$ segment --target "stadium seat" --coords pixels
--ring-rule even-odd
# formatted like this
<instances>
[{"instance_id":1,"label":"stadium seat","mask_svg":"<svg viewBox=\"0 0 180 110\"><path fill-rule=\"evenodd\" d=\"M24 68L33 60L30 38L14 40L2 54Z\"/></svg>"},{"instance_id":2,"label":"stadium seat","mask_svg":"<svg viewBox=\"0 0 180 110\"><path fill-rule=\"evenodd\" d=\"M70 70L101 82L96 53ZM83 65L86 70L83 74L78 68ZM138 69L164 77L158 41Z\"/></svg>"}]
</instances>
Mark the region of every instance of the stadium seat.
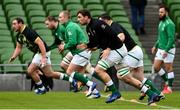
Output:
<instances>
[{"instance_id":1,"label":"stadium seat","mask_svg":"<svg viewBox=\"0 0 180 110\"><path fill-rule=\"evenodd\" d=\"M35 10L43 10L43 6L40 4L28 4L25 9L28 14L30 12L28 11Z\"/></svg>"},{"instance_id":2,"label":"stadium seat","mask_svg":"<svg viewBox=\"0 0 180 110\"><path fill-rule=\"evenodd\" d=\"M103 4L106 10L107 5L112 4L119 4L120 5L121 4L121 0L103 0Z\"/></svg>"},{"instance_id":3,"label":"stadium seat","mask_svg":"<svg viewBox=\"0 0 180 110\"><path fill-rule=\"evenodd\" d=\"M124 10L123 5L117 4L108 4L106 8L106 10L108 13L113 10Z\"/></svg>"},{"instance_id":4,"label":"stadium seat","mask_svg":"<svg viewBox=\"0 0 180 110\"><path fill-rule=\"evenodd\" d=\"M113 20L119 23L129 23L130 22L128 18L126 17L120 16L116 16L112 18L114 19Z\"/></svg>"},{"instance_id":5,"label":"stadium seat","mask_svg":"<svg viewBox=\"0 0 180 110\"><path fill-rule=\"evenodd\" d=\"M83 6L80 4L68 4L67 6L66 4L66 9L70 11L72 10L76 10L83 9Z\"/></svg>"},{"instance_id":6,"label":"stadium seat","mask_svg":"<svg viewBox=\"0 0 180 110\"><path fill-rule=\"evenodd\" d=\"M11 36L2 36L1 34L1 38L0 43L3 42L12 42L12 40Z\"/></svg>"},{"instance_id":7,"label":"stadium seat","mask_svg":"<svg viewBox=\"0 0 180 110\"><path fill-rule=\"evenodd\" d=\"M21 4L7 4L5 7L5 12L8 13L8 11L16 9L17 10L23 10L23 9Z\"/></svg>"},{"instance_id":8,"label":"stadium seat","mask_svg":"<svg viewBox=\"0 0 180 110\"><path fill-rule=\"evenodd\" d=\"M47 13L48 13L53 10L59 11L59 12L63 10L63 6L60 4L47 4L45 8Z\"/></svg>"},{"instance_id":9,"label":"stadium seat","mask_svg":"<svg viewBox=\"0 0 180 110\"><path fill-rule=\"evenodd\" d=\"M41 0L23 0L23 3L24 9L27 5L32 4L41 4Z\"/></svg>"},{"instance_id":10,"label":"stadium seat","mask_svg":"<svg viewBox=\"0 0 180 110\"><path fill-rule=\"evenodd\" d=\"M167 0L167 6L170 7L172 6L170 5L176 4L180 4L180 0Z\"/></svg>"},{"instance_id":11,"label":"stadium seat","mask_svg":"<svg viewBox=\"0 0 180 110\"><path fill-rule=\"evenodd\" d=\"M126 30L132 29L132 25L129 23L123 22L119 23L126 29L128 29Z\"/></svg>"},{"instance_id":12,"label":"stadium seat","mask_svg":"<svg viewBox=\"0 0 180 110\"><path fill-rule=\"evenodd\" d=\"M48 15L52 16L57 18L59 15L60 11L58 10L52 10L48 12Z\"/></svg>"},{"instance_id":13,"label":"stadium seat","mask_svg":"<svg viewBox=\"0 0 180 110\"><path fill-rule=\"evenodd\" d=\"M0 11L0 16L4 16L4 11Z\"/></svg>"},{"instance_id":14,"label":"stadium seat","mask_svg":"<svg viewBox=\"0 0 180 110\"><path fill-rule=\"evenodd\" d=\"M65 7L69 4L81 4L81 1L79 0L64 0L63 3Z\"/></svg>"},{"instance_id":15,"label":"stadium seat","mask_svg":"<svg viewBox=\"0 0 180 110\"><path fill-rule=\"evenodd\" d=\"M34 54L30 51L28 49L27 52L22 54L22 62L27 64L27 63L31 62L32 59Z\"/></svg>"},{"instance_id":16,"label":"stadium seat","mask_svg":"<svg viewBox=\"0 0 180 110\"><path fill-rule=\"evenodd\" d=\"M4 30L8 30L7 23L0 22L0 31L1 29Z\"/></svg>"},{"instance_id":17,"label":"stadium seat","mask_svg":"<svg viewBox=\"0 0 180 110\"><path fill-rule=\"evenodd\" d=\"M14 48L14 43L12 42L1 42L0 44L0 48Z\"/></svg>"},{"instance_id":18,"label":"stadium seat","mask_svg":"<svg viewBox=\"0 0 180 110\"><path fill-rule=\"evenodd\" d=\"M127 18L128 18L126 12L123 10L113 10L109 12L109 14L111 17L124 16Z\"/></svg>"},{"instance_id":19,"label":"stadium seat","mask_svg":"<svg viewBox=\"0 0 180 110\"><path fill-rule=\"evenodd\" d=\"M93 4L101 4L101 1L99 0L83 0L83 4L86 8L88 6L86 5Z\"/></svg>"},{"instance_id":20,"label":"stadium seat","mask_svg":"<svg viewBox=\"0 0 180 110\"><path fill-rule=\"evenodd\" d=\"M180 16L180 11L178 10L176 11L174 11L173 21L176 22L178 17Z\"/></svg>"},{"instance_id":21,"label":"stadium seat","mask_svg":"<svg viewBox=\"0 0 180 110\"><path fill-rule=\"evenodd\" d=\"M36 30L41 29L47 29L46 25L43 23L33 23L32 26L32 28Z\"/></svg>"},{"instance_id":22,"label":"stadium seat","mask_svg":"<svg viewBox=\"0 0 180 110\"><path fill-rule=\"evenodd\" d=\"M180 15L177 19L176 24L176 28L177 30L175 31L179 33L180 31Z\"/></svg>"},{"instance_id":23,"label":"stadium seat","mask_svg":"<svg viewBox=\"0 0 180 110\"><path fill-rule=\"evenodd\" d=\"M174 13L174 11L180 10L180 4L173 4L173 6L172 4L170 8L169 6L170 12L171 17Z\"/></svg>"},{"instance_id":24,"label":"stadium seat","mask_svg":"<svg viewBox=\"0 0 180 110\"><path fill-rule=\"evenodd\" d=\"M45 17L46 15L45 11L41 10L31 10L30 12L29 10L28 16L29 18L34 17Z\"/></svg>"},{"instance_id":25,"label":"stadium seat","mask_svg":"<svg viewBox=\"0 0 180 110\"><path fill-rule=\"evenodd\" d=\"M20 10L16 9L18 10L15 9L13 10L9 10L7 14L8 19L9 18L13 17L17 17L20 16L18 17L25 16L25 14L24 10Z\"/></svg>"},{"instance_id":26,"label":"stadium seat","mask_svg":"<svg viewBox=\"0 0 180 110\"><path fill-rule=\"evenodd\" d=\"M30 22L33 26L34 23L44 23L45 17L39 16L34 16L36 17L32 17L30 18Z\"/></svg>"},{"instance_id":27,"label":"stadium seat","mask_svg":"<svg viewBox=\"0 0 180 110\"><path fill-rule=\"evenodd\" d=\"M94 17L98 18L101 14L105 13L105 11L99 10L93 10L92 12L91 10L91 15Z\"/></svg>"},{"instance_id":28,"label":"stadium seat","mask_svg":"<svg viewBox=\"0 0 180 110\"><path fill-rule=\"evenodd\" d=\"M5 29L1 29L0 32L0 36L11 36L11 34L9 30Z\"/></svg>"},{"instance_id":29,"label":"stadium seat","mask_svg":"<svg viewBox=\"0 0 180 110\"><path fill-rule=\"evenodd\" d=\"M103 12L104 9L102 5L100 4L89 4L85 7L90 11L95 10L102 10Z\"/></svg>"},{"instance_id":30,"label":"stadium seat","mask_svg":"<svg viewBox=\"0 0 180 110\"><path fill-rule=\"evenodd\" d=\"M41 37L46 36L51 36L52 34L52 32L48 29L39 29L35 31L37 31L37 32Z\"/></svg>"},{"instance_id":31,"label":"stadium seat","mask_svg":"<svg viewBox=\"0 0 180 110\"><path fill-rule=\"evenodd\" d=\"M0 15L0 23L6 23L6 18L5 17ZM1 10L0 13L2 12Z\"/></svg>"},{"instance_id":32,"label":"stadium seat","mask_svg":"<svg viewBox=\"0 0 180 110\"><path fill-rule=\"evenodd\" d=\"M3 5L6 6L8 4L20 4L20 0L3 0Z\"/></svg>"},{"instance_id":33,"label":"stadium seat","mask_svg":"<svg viewBox=\"0 0 180 110\"><path fill-rule=\"evenodd\" d=\"M61 4L60 0L43 0L43 4L46 8L46 5L53 4Z\"/></svg>"},{"instance_id":34,"label":"stadium seat","mask_svg":"<svg viewBox=\"0 0 180 110\"><path fill-rule=\"evenodd\" d=\"M71 18L76 18L77 19L76 15L77 15L78 10L72 10L70 11L71 15Z\"/></svg>"}]
</instances>

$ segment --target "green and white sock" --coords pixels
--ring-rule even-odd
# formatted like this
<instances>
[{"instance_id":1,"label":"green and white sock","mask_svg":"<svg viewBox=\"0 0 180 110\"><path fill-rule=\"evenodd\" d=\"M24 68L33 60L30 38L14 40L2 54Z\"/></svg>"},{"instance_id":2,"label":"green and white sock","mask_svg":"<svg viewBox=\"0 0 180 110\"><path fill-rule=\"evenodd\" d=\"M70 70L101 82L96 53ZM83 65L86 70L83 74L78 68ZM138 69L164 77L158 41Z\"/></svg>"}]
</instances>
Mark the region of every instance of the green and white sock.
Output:
<instances>
[{"instance_id":1,"label":"green and white sock","mask_svg":"<svg viewBox=\"0 0 180 110\"><path fill-rule=\"evenodd\" d=\"M168 80L168 85L171 89L172 88L174 79L174 72L169 72L168 74L167 72Z\"/></svg>"},{"instance_id":2,"label":"green and white sock","mask_svg":"<svg viewBox=\"0 0 180 110\"><path fill-rule=\"evenodd\" d=\"M161 68L159 72L158 73L165 82L167 84L168 84L168 80L166 72L165 73L164 69Z\"/></svg>"},{"instance_id":3,"label":"green and white sock","mask_svg":"<svg viewBox=\"0 0 180 110\"><path fill-rule=\"evenodd\" d=\"M142 82L144 84L142 85L149 86L149 90L150 89L157 94L160 95L161 93L154 85L152 82L153 81L148 80L150 79L144 78Z\"/></svg>"},{"instance_id":4,"label":"green and white sock","mask_svg":"<svg viewBox=\"0 0 180 110\"><path fill-rule=\"evenodd\" d=\"M112 94L113 93L118 91L115 86L112 80L108 81L106 84L108 87L111 92L112 90Z\"/></svg>"},{"instance_id":5,"label":"green and white sock","mask_svg":"<svg viewBox=\"0 0 180 110\"><path fill-rule=\"evenodd\" d=\"M147 87L148 86L143 85L140 91L148 95L148 97L151 97L152 96L154 92Z\"/></svg>"}]
</instances>

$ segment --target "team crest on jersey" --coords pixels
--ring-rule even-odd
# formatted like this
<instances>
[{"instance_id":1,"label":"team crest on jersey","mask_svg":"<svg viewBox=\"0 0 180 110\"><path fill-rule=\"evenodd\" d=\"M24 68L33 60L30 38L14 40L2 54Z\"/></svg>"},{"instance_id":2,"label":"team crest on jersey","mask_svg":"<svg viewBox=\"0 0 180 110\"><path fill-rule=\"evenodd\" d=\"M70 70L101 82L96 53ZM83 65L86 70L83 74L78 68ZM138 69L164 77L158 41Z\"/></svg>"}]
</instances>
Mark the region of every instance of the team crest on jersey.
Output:
<instances>
[{"instance_id":1,"label":"team crest on jersey","mask_svg":"<svg viewBox=\"0 0 180 110\"><path fill-rule=\"evenodd\" d=\"M101 27L103 29L107 28L106 27L106 25L102 24Z\"/></svg>"},{"instance_id":2,"label":"team crest on jersey","mask_svg":"<svg viewBox=\"0 0 180 110\"><path fill-rule=\"evenodd\" d=\"M72 32L68 31L68 35L72 35Z\"/></svg>"},{"instance_id":3,"label":"team crest on jersey","mask_svg":"<svg viewBox=\"0 0 180 110\"><path fill-rule=\"evenodd\" d=\"M22 34L20 34L18 38L18 40L21 44L25 44L27 41L26 37Z\"/></svg>"}]
</instances>

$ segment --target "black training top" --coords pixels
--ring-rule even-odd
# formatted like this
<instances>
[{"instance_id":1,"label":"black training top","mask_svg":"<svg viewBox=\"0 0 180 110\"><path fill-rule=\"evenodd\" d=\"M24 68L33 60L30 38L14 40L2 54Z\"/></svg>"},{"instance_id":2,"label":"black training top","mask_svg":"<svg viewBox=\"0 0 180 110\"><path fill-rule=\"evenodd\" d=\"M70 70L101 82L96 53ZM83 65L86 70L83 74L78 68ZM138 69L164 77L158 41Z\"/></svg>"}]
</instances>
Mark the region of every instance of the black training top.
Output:
<instances>
[{"instance_id":1,"label":"black training top","mask_svg":"<svg viewBox=\"0 0 180 110\"><path fill-rule=\"evenodd\" d=\"M89 37L89 43L87 44L88 48L93 48L95 47L100 48L104 50L104 49L109 48L112 50L118 49L118 48L122 47L123 43L122 42L117 36L116 32L115 31L114 32L112 28L102 21L97 19L91 19L90 23L87 25L86 30Z\"/></svg>"},{"instance_id":2,"label":"black training top","mask_svg":"<svg viewBox=\"0 0 180 110\"><path fill-rule=\"evenodd\" d=\"M124 28L119 24L116 22L112 22L111 27L117 34L122 33L124 33L125 37L125 39L123 43L124 43L128 51L129 51L135 47L137 45L133 39L127 31L128 30L124 30L126 29Z\"/></svg>"},{"instance_id":3,"label":"black training top","mask_svg":"<svg viewBox=\"0 0 180 110\"><path fill-rule=\"evenodd\" d=\"M21 44L26 46L29 50L35 53L40 52L41 52L39 48L39 47L35 42L36 39L39 38L42 40L45 46L46 50L46 52L50 50L47 48L47 44L43 41L43 39L36 33L37 32L32 29L26 26L23 31L18 33L16 39L17 37L17 42Z\"/></svg>"}]
</instances>

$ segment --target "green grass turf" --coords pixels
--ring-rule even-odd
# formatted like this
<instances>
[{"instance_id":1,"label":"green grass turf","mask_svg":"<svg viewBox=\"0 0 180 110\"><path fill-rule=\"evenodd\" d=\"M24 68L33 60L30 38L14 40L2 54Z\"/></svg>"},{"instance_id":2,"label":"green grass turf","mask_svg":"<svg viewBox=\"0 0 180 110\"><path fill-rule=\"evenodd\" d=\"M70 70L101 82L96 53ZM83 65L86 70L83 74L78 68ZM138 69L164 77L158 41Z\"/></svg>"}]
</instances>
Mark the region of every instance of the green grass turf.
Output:
<instances>
[{"instance_id":1,"label":"green grass turf","mask_svg":"<svg viewBox=\"0 0 180 110\"><path fill-rule=\"evenodd\" d=\"M130 102L131 99L137 99L139 95L139 92L122 92L123 96L126 100L119 100L114 102L110 104L105 103L106 98L105 96L107 95L102 92L103 96L99 99L87 99L84 94L80 93L64 92L48 92L47 94L43 95L37 95L33 93L35 92L0 92L0 109L164 109L162 108L174 109L172 108L180 109L180 92L173 92L173 94L167 95L166 94L166 99L162 100L160 101L162 102L157 103L157 106L150 106L146 105L147 99L146 99L142 101L138 101L141 103Z\"/></svg>"}]
</instances>

